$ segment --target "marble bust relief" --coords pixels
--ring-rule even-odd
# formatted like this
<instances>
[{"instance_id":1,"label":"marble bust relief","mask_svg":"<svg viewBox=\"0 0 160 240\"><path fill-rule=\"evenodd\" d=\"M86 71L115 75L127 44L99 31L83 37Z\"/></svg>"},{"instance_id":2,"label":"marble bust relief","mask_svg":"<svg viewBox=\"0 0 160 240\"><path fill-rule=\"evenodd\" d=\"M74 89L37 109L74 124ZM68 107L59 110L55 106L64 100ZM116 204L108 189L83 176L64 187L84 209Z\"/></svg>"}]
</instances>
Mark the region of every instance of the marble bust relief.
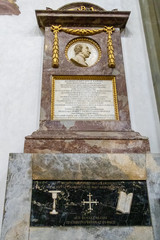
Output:
<instances>
[{"instance_id":1,"label":"marble bust relief","mask_svg":"<svg viewBox=\"0 0 160 240\"><path fill-rule=\"evenodd\" d=\"M85 67L89 66L88 65L86 61L86 58L90 58L89 57L91 53L88 46L84 43L79 44L75 45L74 49L75 55L76 56L70 59L74 64L75 64L79 66Z\"/></svg>"},{"instance_id":2,"label":"marble bust relief","mask_svg":"<svg viewBox=\"0 0 160 240\"><path fill-rule=\"evenodd\" d=\"M82 67L88 67L92 66L98 62L100 60L101 56L101 50L98 44L94 41L88 38L76 38L78 39L74 39L67 44L65 52L66 54L66 58L72 63L77 66Z\"/></svg>"}]
</instances>

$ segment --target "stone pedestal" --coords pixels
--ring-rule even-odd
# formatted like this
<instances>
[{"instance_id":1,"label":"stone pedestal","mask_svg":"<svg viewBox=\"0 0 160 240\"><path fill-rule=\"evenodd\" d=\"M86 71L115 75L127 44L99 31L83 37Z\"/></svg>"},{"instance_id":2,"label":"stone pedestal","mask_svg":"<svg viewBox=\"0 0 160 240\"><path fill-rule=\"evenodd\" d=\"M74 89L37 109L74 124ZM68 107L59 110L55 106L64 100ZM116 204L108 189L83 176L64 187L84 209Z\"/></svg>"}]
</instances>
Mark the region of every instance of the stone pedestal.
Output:
<instances>
[{"instance_id":1,"label":"stone pedestal","mask_svg":"<svg viewBox=\"0 0 160 240\"><path fill-rule=\"evenodd\" d=\"M159 239L159 231L160 227L159 215L160 207L158 201L160 193L159 190L158 181L160 172L159 159L159 155L141 154L10 154L6 196L5 211L3 222L2 235L1 239L6 240L21 239L25 240L50 239L72 239L77 240L88 239L109 240L107 239L124 240L140 240L145 238L146 240ZM119 227L115 226L94 226L54 227L50 228L36 227L30 227L30 221L32 186L32 179L36 180L40 179L46 180L83 180L87 181L88 179L93 180L137 180L141 181L146 180L147 177L148 189L153 227L149 226L123 226ZM146 166L145 162L147 162L147 173L146 170ZM52 210L49 207L48 211ZM154 230L154 238L153 235L153 228Z\"/></svg>"},{"instance_id":2,"label":"stone pedestal","mask_svg":"<svg viewBox=\"0 0 160 240\"><path fill-rule=\"evenodd\" d=\"M150 150L148 138L142 136L138 133L131 131L120 132L114 131L116 132L94 131L80 131L52 130L47 131L38 131L34 133L30 136L27 136L25 141L24 152L29 153L146 153Z\"/></svg>"}]
</instances>

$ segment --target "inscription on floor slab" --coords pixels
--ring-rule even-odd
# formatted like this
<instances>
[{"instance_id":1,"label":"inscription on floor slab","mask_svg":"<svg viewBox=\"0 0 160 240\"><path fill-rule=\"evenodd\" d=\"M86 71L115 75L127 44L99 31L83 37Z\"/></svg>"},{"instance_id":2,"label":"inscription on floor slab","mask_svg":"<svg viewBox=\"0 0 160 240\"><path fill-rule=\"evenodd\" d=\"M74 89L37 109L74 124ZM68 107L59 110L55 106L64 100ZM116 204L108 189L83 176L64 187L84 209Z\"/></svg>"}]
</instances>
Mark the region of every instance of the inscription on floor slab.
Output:
<instances>
[{"instance_id":1,"label":"inscription on floor slab","mask_svg":"<svg viewBox=\"0 0 160 240\"><path fill-rule=\"evenodd\" d=\"M31 226L41 227L44 226L59 226L90 225L121 226L149 226L151 225L149 208L146 183L145 181L33 181L31 216Z\"/></svg>"}]
</instances>

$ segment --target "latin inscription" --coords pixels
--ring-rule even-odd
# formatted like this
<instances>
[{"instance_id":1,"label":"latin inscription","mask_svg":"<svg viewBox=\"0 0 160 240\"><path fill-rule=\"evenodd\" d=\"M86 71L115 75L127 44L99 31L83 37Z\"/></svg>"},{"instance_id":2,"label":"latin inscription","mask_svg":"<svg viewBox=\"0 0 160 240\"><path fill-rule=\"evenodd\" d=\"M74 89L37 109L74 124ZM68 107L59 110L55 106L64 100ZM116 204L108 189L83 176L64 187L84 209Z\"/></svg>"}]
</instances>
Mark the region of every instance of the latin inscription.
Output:
<instances>
[{"instance_id":1,"label":"latin inscription","mask_svg":"<svg viewBox=\"0 0 160 240\"><path fill-rule=\"evenodd\" d=\"M112 80L72 80L61 80L57 79L59 80L55 80L54 95L54 120L116 120L115 111L115 107L113 89L113 85Z\"/></svg>"}]
</instances>

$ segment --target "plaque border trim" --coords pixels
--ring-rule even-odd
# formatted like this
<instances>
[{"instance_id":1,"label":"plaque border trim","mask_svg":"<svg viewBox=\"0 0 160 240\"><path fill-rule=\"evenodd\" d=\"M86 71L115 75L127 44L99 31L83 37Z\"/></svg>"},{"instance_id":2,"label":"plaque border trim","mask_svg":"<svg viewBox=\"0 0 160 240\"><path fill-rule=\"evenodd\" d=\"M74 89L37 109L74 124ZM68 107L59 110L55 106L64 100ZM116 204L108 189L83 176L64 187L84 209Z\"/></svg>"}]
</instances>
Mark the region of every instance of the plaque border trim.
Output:
<instances>
[{"instance_id":1,"label":"plaque border trim","mask_svg":"<svg viewBox=\"0 0 160 240\"><path fill-rule=\"evenodd\" d=\"M80 38L75 38L68 42L65 48L65 56L68 61L71 62L69 58L68 57L68 50L71 45L77 42L82 41L87 42L94 45L96 48L98 52L98 57L97 61L92 65L87 67L91 67L95 65L100 61L101 57L102 54L101 49L98 43L95 41L89 38L82 38L78 37Z\"/></svg>"},{"instance_id":2,"label":"plaque border trim","mask_svg":"<svg viewBox=\"0 0 160 240\"><path fill-rule=\"evenodd\" d=\"M55 121L54 120L54 109L55 91L55 80L112 80L113 92L113 98L115 110L115 116L116 120L112 120L108 119L107 121L114 121L119 120L119 113L118 108L117 93L116 84L116 80L115 76L95 76L97 75L91 76L80 76L75 75L69 76L62 75L60 76L52 76L52 85L51 90L52 88L51 95L51 120ZM89 121L87 120L86 120L84 121ZM69 118L68 120L70 120ZM77 119L76 121L78 121Z\"/></svg>"}]
</instances>

